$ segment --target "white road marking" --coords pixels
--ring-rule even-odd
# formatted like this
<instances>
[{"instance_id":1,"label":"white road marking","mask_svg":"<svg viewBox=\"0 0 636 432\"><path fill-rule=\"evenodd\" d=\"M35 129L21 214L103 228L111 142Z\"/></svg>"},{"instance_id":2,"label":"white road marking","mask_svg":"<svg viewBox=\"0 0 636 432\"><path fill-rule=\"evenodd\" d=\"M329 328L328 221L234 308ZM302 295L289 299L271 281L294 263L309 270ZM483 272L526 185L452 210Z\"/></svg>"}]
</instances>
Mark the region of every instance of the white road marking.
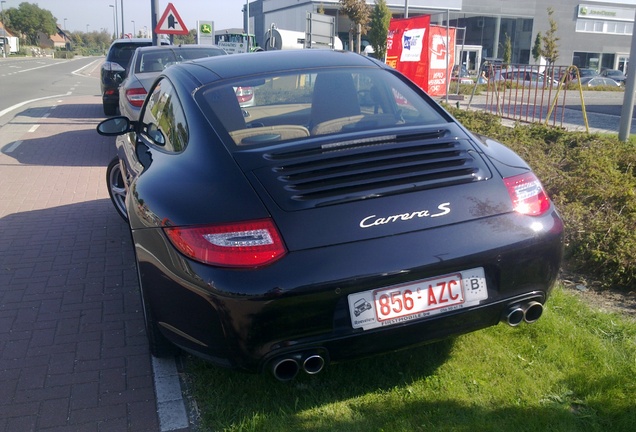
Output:
<instances>
[{"instance_id":1,"label":"white road marking","mask_svg":"<svg viewBox=\"0 0 636 432\"><path fill-rule=\"evenodd\" d=\"M1 117L10 112L27 104L35 102L46 99L59 97L68 96L72 94L72 92L68 92L64 94L63 94L38 98L18 103L1 111L0 112L0 117Z\"/></svg>"}]
</instances>

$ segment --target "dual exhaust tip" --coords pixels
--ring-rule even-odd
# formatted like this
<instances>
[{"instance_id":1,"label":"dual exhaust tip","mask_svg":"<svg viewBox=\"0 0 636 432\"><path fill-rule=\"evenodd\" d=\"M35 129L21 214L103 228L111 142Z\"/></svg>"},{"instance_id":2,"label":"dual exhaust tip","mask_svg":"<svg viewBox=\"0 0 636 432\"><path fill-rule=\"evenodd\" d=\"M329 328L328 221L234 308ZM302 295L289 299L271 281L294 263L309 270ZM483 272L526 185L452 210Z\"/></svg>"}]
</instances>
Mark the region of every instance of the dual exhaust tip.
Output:
<instances>
[{"instance_id":1,"label":"dual exhaust tip","mask_svg":"<svg viewBox=\"0 0 636 432\"><path fill-rule=\"evenodd\" d=\"M298 373L301 369L306 373L312 375L316 374L322 371L326 364L325 356L319 353L293 353L291 354L274 359L270 364L270 368L275 378L281 381L289 381L295 378Z\"/></svg>"},{"instance_id":2,"label":"dual exhaust tip","mask_svg":"<svg viewBox=\"0 0 636 432\"><path fill-rule=\"evenodd\" d=\"M503 321L514 328L524 322L531 324L537 321L542 315L544 307L542 304L536 301L531 301L517 305L511 306L505 313Z\"/></svg>"},{"instance_id":3,"label":"dual exhaust tip","mask_svg":"<svg viewBox=\"0 0 636 432\"><path fill-rule=\"evenodd\" d=\"M326 356L318 352L299 352L279 357L270 362L270 369L275 378L281 381L289 381L294 379L301 369L306 373L312 375L317 374L323 370L327 363ZM515 305L508 308L502 320L514 328L524 322L531 324L537 321L543 315L544 306L540 303L536 301L530 301Z\"/></svg>"}]
</instances>

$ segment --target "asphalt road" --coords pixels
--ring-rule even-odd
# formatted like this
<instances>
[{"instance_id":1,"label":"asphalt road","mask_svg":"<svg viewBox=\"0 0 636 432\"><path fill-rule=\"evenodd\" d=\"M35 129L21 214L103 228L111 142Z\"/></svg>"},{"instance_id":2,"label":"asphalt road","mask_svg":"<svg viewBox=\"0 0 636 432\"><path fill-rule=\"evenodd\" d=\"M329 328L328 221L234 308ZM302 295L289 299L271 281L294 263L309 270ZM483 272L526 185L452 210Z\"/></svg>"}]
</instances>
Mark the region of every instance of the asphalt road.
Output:
<instances>
[{"instance_id":1,"label":"asphalt road","mask_svg":"<svg viewBox=\"0 0 636 432\"><path fill-rule=\"evenodd\" d=\"M10 107L24 106L25 102L57 97L75 95L98 95L100 91L99 86L99 81L95 79L94 70L98 71L103 58L79 58L71 60L66 60L47 58L18 58L11 57L4 59L0 58L0 96L0 126L7 123L11 118Z\"/></svg>"}]
</instances>

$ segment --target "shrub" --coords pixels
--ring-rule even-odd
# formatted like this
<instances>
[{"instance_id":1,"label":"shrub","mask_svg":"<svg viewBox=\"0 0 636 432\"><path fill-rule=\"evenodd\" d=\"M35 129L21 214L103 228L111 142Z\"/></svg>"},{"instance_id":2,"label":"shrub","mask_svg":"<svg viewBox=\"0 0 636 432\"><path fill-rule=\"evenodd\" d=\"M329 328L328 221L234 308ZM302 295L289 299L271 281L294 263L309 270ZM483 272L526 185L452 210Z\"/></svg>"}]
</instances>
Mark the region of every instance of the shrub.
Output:
<instances>
[{"instance_id":1,"label":"shrub","mask_svg":"<svg viewBox=\"0 0 636 432\"><path fill-rule=\"evenodd\" d=\"M620 142L617 137L566 131L541 125L517 125L513 128L503 127L496 116L483 112L473 112L449 108L453 115L474 132L487 135L509 146L524 158L538 175L563 217L566 228L566 241L565 248L567 265L599 281L606 287L610 286L626 291L636 289L636 145L632 142Z\"/></svg>"}]
</instances>

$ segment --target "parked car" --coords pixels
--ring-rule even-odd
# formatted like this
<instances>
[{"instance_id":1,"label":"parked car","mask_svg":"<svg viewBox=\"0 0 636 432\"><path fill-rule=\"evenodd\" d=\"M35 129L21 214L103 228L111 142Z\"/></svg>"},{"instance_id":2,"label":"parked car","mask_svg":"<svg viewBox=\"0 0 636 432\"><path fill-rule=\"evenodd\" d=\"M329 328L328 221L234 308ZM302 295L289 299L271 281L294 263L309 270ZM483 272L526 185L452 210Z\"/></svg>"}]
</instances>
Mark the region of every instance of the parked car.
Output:
<instances>
[{"instance_id":1,"label":"parked car","mask_svg":"<svg viewBox=\"0 0 636 432\"><path fill-rule=\"evenodd\" d=\"M589 87L605 86L618 87L622 86L616 81L612 79L607 77L597 76L589 76L587 77L582 77L580 81L582 86ZM578 80L572 80L571 83L576 84L578 83Z\"/></svg>"},{"instance_id":2,"label":"parked car","mask_svg":"<svg viewBox=\"0 0 636 432\"><path fill-rule=\"evenodd\" d=\"M270 371L280 380L290 380L301 370L314 375L329 364L430 342L505 322L513 326L538 320L558 274L563 249L563 223L556 209L530 167L505 145L471 133L417 86L383 62L353 53L324 50L284 50L250 54L236 54L178 64L164 70L148 93L138 123L121 116L109 118L96 128L101 135L117 136L116 145L124 180L125 204L134 245L147 334L153 355L172 355L176 346L220 365L252 372ZM259 96L252 107L241 108L234 89L252 87Z\"/></svg>"},{"instance_id":3,"label":"parked car","mask_svg":"<svg viewBox=\"0 0 636 432\"><path fill-rule=\"evenodd\" d=\"M599 73L596 69L588 68L582 68L580 69L579 70L579 75L581 78L588 77L592 77L597 76L600 74Z\"/></svg>"},{"instance_id":4,"label":"parked car","mask_svg":"<svg viewBox=\"0 0 636 432\"><path fill-rule=\"evenodd\" d=\"M543 88L558 87L559 85L559 81L535 70L531 69L507 69L509 70L502 69L495 72L494 80L499 81L505 81L521 87L530 87Z\"/></svg>"},{"instance_id":5,"label":"parked car","mask_svg":"<svg viewBox=\"0 0 636 432\"><path fill-rule=\"evenodd\" d=\"M119 101L119 87L122 81L126 78L128 65L135 50L139 47L152 45L152 39L142 38L136 38L128 39L127 38L114 40L109 48L106 58L101 67L100 79L103 109L105 115L110 116L117 114L117 110ZM168 44L168 42L161 41L162 44Z\"/></svg>"},{"instance_id":6,"label":"parked car","mask_svg":"<svg viewBox=\"0 0 636 432\"><path fill-rule=\"evenodd\" d=\"M166 67L185 61L227 54L223 49L209 45L184 45L152 46L136 48L130 62L129 72L119 88L119 112L135 122L138 118L140 109L150 87L154 81Z\"/></svg>"},{"instance_id":7,"label":"parked car","mask_svg":"<svg viewBox=\"0 0 636 432\"><path fill-rule=\"evenodd\" d=\"M610 78L622 85L624 85L626 78L625 74L622 71L614 69L605 69L601 72L601 76Z\"/></svg>"}]
</instances>

